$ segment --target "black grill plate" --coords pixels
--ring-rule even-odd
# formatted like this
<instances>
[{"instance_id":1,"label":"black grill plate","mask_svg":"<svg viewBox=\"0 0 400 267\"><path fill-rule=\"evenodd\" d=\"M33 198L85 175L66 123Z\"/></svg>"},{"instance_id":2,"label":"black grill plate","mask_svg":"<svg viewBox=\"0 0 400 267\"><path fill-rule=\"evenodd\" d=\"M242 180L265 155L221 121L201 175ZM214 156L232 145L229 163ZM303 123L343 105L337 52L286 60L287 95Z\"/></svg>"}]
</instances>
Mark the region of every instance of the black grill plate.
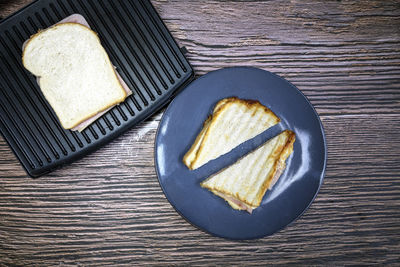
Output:
<instances>
[{"instance_id":1,"label":"black grill plate","mask_svg":"<svg viewBox=\"0 0 400 267\"><path fill-rule=\"evenodd\" d=\"M0 22L0 131L30 176L37 177L65 164L71 162L100 147L151 115L165 104L182 88L194 78L193 70L149 1L145 0L42 0L34 2ZM45 29L75 12L83 15L91 27L98 35L112 62L133 93L125 102L114 108L81 133L63 129L58 121L56 116L42 94L33 75L24 69L21 60L21 50L23 42L40 29Z\"/></svg>"}]
</instances>

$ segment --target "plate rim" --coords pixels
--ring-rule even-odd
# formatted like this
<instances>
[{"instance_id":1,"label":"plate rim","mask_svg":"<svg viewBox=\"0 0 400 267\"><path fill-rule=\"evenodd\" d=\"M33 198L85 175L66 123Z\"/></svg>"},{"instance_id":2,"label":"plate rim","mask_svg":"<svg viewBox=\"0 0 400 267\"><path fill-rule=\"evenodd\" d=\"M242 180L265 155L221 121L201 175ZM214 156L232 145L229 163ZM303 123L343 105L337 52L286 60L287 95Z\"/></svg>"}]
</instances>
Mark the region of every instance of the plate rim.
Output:
<instances>
[{"instance_id":1,"label":"plate rim","mask_svg":"<svg viewBox=\"0 0 400 267\"><path fill-rule=\"evenodd\" d=\"M169 203L180 216L191 225L200 230L212 236L236 241L243 240L252 240L259 239L271 236L290 226L298 220L311 206L318 194L322 186L325 176L328 157L328 152L325 131L323 124L318 113L307 97L293 84L289 81L275 73L259 68L251 66L233 66L229 67L225 67L210 71L193 80L175 96L173 100L168 105L163 114L157 127L154 143L154 152L153 152L156 174L159 185L165 197ZM322 136L324 153L324 157L323 166L318 187L308 205L289 223L278 228L277 230L270 234L262 234L247 238L237 238L221 235L210 231L193 223L177 209L168 197L168 195L161 183L157 155L158 155L157 146L161 126L167 113L171 108L179 95L184 92L186 88L212 73L223 71L230 69L242 69L265 72L271 74L282 81L288 83L293 88L298 91L312 109L318 121Z\"/></svg>"}]
</instances>

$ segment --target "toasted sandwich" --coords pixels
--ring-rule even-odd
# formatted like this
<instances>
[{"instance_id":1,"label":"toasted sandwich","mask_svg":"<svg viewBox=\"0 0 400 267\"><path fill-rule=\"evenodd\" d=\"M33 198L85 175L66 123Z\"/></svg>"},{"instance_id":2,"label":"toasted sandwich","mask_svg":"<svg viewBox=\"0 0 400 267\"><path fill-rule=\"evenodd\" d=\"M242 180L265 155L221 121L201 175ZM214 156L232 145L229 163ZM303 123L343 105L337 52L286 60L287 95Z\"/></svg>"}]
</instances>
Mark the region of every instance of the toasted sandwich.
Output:
<instances>
[{"instance_id":1,"label":"toasted sandwich","mask_svg":"<svg viewBox=\"0 0 400 267\"><path fill-rule=\"evenodd\" d=\"M199 185L207 189L228 202L232 208L239 210L245 210L250 213L259 206L266 191L272 188L279 178L286 166L286 160L293 151L293 144L295 141L295 133L289 130L285 130L277 136L271 139L253 151L243 157L230 166L209 177Z\"/></svg>"},{"instance_id":2,"label":"toasted sandwich","mask_svg":"<svg viewBox=\"0 0 400 267\"><path fill-rule=\"evenodd\" d=\"M230 151L237 146L246 141L258 135L279 122L280 120L272 111L257 101L239 99L235 97L221 99L215 106L213 112L204 123L203 127L191 147L183 157L183 162L189 169L193 170L198 168L210 161Z\"/></svg>"},{"instance_id":3,"label":"toasted sandwich","mask_svg":"<svg viewBox=\"0 0 400 267\"><path fill-rule=\"evenodd\" d=\"M106 111L123 101L131 92L116 72L96 33L91 30L85 22L63 22L41 31L34 35L24 44L22 60L24 67L39 78L38 83L43 94L55 112L63 128L77 130L82 130ZM73 19L78 20L80 15L74 15Z\"/></svg>"}]
</instances>

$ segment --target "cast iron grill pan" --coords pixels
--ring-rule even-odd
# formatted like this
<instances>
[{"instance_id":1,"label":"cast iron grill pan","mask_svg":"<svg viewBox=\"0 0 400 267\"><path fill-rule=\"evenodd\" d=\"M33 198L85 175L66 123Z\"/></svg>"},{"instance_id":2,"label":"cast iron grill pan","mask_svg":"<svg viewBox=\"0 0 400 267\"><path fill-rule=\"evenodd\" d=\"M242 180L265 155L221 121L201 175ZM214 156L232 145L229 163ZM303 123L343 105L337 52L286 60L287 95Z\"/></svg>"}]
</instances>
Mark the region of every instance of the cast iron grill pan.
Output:
<instances>
[{"instance_id":1,"label":"cast iron grill pan","mask_svg":"<svg viewBox=\"0 0 400 267\"><path fill-rule=\"evenodd\" d=\"M36 1L2 21L0 25L0 131L29 175L33 177L37 177L81 157L113 139L151 115L165 104L182 88L194 78L193 70L151 4L148 0L85 0L41 0ZM75 12L83 15L91 27L98 35L112 62L133 93L126 101L108 112L81 133L63 129L52 109L42 94L34 76L24 69L21 59L23 42L40 29L45 29Z\"/></svg>"}]
</instances>

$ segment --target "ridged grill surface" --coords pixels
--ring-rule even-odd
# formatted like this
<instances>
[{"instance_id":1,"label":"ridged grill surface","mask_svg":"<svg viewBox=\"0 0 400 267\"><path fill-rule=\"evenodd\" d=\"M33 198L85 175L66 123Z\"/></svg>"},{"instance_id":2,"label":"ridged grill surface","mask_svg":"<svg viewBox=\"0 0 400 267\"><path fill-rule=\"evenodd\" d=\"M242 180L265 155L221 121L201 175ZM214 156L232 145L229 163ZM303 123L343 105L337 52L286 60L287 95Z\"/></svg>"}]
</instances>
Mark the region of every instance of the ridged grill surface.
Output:
<instances>
[{"instance_id":1,"label":"ridged grill surface","mask_svg":"<svg viewBox=\"0 0 400 267\"><path fill-rule=\"evenodd\" d=\"M62 165L72 161L94 150L152 114L170 99L181 88L193 79L193 70L151 4L148 0L99 0L41 0L31 4L0 23L0 130L30 176L36 177ZM40 29L46 28L75 12L83 15L91 27L98 35L112 62L133 93L126 101L108 112L81 133L63 129L41 92L34 77L23 67L21 59L23 42Z\"/></svg>"}]
</instances>

